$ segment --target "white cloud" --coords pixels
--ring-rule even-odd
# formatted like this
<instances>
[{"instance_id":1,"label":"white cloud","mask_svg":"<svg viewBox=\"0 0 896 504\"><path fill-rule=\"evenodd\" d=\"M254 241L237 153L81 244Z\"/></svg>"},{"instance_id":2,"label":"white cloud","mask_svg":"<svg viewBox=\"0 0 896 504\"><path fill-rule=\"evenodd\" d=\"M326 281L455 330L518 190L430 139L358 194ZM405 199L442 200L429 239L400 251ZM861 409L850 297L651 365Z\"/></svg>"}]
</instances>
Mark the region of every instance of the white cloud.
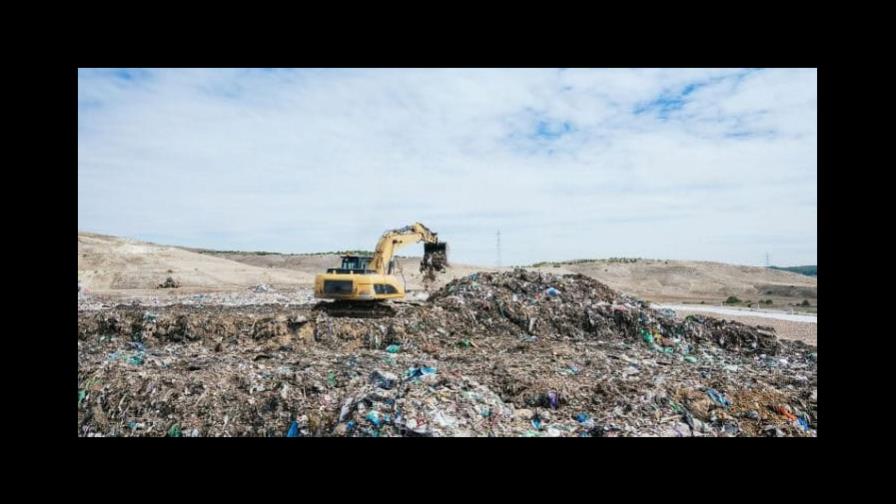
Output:
<instances>
[{"instance_id":1,"label":"white cloud","mask_svg":"<svg viewBox=\"0 0 896 504\"><path fill-rule=\"evenodd\" d=\"M79 228L171 243L209 247L301 251L370 248L383 230L421 220L449 241L456 261L490 265L495 259L495 231L501 228L504 263L529 263L540 260L621 255L701 259L758 264L767 251L785 264L816 262L816 74L814 70L660 69L527 69L201 70L173 69L134 72L87 70L79 71Z\"/></svg>"}]
</instances>

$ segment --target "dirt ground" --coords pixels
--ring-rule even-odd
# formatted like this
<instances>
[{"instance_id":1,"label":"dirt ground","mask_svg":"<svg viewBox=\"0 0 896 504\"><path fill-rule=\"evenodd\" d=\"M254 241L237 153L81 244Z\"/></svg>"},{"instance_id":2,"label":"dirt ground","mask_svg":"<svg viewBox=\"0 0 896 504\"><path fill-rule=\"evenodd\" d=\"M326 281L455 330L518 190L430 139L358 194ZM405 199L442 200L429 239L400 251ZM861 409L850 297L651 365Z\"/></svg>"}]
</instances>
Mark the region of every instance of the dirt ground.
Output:
<instances>
[{"instance_id":1,"label":"dirt ground","mask_svg":"<svg viewBox=\"0 0 896 504\"><path fill-rule=\"evenodd\" d=\"M78 233L78 278L81 286L97 293L134 292L158 290L160 295L168 294L156 287L171 276L183 286L179 289L169 289L183 292L198 292L240 289L263 283L284 287L313 285L313 274L294 270L260 268L215 257L191 252L178 248L89 233Z\"/></svg>"}]
</instances>

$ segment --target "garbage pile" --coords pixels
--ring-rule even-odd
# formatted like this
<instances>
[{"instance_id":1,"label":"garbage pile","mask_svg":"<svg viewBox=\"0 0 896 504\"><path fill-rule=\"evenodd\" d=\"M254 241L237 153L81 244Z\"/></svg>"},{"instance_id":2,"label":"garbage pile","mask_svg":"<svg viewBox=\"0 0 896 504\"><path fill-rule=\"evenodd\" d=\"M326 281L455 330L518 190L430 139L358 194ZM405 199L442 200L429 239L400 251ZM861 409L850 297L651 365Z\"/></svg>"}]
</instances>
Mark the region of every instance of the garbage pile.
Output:
<instances>
[{"instance_id":1,"label":"garbage pile","mask_svg":"<svg viewBox=\"0 0 896 504\"><path fill-rule=\"evenodd\" d=\"M587 277L516 270L502 273L479 273L450 282L421 304L395 304L396 315L388 320L334 317L306 306L266 305L243 306L177 305L154 308L122 305L105 310L79 311L79 436L509 436L532 437L579 436L814 436L817 428L817 350L800 342L778 341L771 329L694 316L681 321Z\"/></svg>"}]
</instances>

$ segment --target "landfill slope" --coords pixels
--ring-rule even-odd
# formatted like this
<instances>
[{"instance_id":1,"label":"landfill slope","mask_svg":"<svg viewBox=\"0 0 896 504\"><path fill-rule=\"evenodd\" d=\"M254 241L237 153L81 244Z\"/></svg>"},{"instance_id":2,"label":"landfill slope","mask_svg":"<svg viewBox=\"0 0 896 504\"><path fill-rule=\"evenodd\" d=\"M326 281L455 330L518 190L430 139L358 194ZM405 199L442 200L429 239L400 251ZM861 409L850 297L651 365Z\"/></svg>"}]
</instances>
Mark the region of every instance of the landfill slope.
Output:
<instances>
[{"instance_id":1,"label":"landfill slope","mask_svg":"<svg viewBox=\"0 0 896 504\"><path fill-rule=\"evenodd\" d=\"M394 316L375 318L332 317L324 305L225 305L200 303L150 307L137 304L79 311L79 379L78 420L79 436L515 436L520 437L689 436L814 436L817 429L817 349L813 346L778 339L772 328L752 326L697 315L681 320L583 275L555 275L523 270L495 273L477 273L451 281L422 303L393 303Z\"/></svg>"}]
</instances>

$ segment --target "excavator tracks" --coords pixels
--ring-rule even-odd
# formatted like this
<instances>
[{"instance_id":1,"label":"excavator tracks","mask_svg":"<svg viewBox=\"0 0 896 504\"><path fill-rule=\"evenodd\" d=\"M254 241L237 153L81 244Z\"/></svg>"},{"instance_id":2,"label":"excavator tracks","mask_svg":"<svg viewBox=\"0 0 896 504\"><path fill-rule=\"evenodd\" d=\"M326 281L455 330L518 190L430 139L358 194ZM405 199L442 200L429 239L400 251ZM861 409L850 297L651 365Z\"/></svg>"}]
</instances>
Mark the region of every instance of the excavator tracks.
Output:
<instances>
[{"instance_id":1,"label":"excavator tracks","mask_svg":"<svg viewBox=\"0 0 896 504\"><path fill-rule=\"evenodd\" d=\"M312 311L321 311L332 317L351 318L383 318L395 316L396 312L392 306L383 302L364 302L335 300L337 301L319 301L312 309Z\"/></svg>"}]
</instances>

